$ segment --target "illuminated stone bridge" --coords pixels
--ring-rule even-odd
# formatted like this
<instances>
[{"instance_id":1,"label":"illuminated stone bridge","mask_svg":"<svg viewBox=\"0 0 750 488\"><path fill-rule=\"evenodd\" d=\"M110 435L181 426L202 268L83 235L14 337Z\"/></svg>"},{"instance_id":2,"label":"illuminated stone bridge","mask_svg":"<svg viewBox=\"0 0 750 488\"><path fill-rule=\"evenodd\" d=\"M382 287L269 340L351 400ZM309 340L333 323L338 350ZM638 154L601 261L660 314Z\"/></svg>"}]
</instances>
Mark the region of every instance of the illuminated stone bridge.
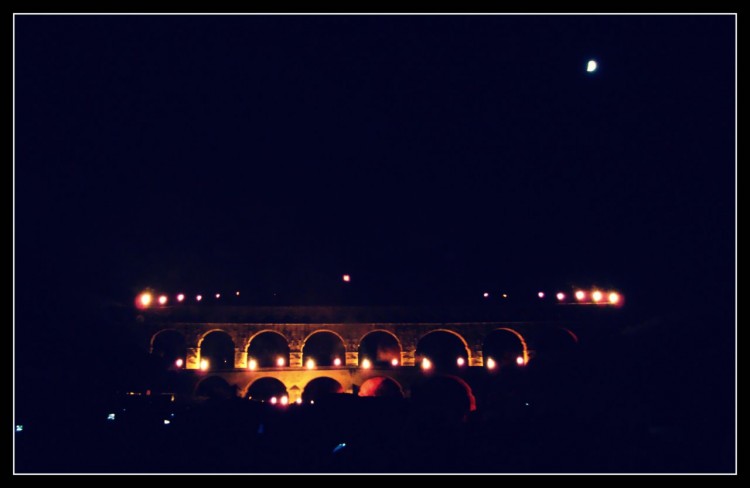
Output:
<instances>
[{"instance_id":1,"label":"illuminated stone bridge","mask_svg":"<svg viewBox=\"0 0 750 488\"><path fill-rule=\"evenodd\" d=\"M440 313L390 308L367 309L356 307L222 307L203 308L186 307L164 307L143 312L138 317L139 327L151 354L161 359L168 368L185 378L182 389L199 397L206 395L212 382L227 385L239 396L269 397L261 385L279 393L279 398L293 402L303 397L313 398L314 385L330 392L346 392L367 396L386 391L408 397L413 384L427 375L444 372L471 383L471 377L510 368L524 368L541 356L577 347L579 331L566 320L543 317L528 321L488 320L485 315L473 320L455 320L471 313ZM435 320L437 314L444 320Z\"/></svg>"}]
</instances>

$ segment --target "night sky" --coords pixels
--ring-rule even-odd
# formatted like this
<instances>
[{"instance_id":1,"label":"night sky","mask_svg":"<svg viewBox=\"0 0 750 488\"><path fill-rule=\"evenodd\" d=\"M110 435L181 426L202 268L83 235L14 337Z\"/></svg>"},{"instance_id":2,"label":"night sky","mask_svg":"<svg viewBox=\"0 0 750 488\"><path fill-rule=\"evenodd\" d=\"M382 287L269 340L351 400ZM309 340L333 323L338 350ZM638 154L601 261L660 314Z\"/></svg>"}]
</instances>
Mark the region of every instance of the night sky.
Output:
<instances>
[{"instance_id":1,"label":"night sky","mask_svg":"<svg viewBox=\"0 0 750 488\"><path fill-rule=\"evenodd\" d=\"M735 235L735 16L122 16L15 16L15 280L17 351L64 346L69 339L52 317L104 303L130 303L141 289L211 293L241 290L248 303L384 304L474 299L485 292L600 286L622 290L630 305L663 314L675 307L700 305L725 319L712 325L730 339L734 331ZM589 59L598 61L598 71L585 72ZM342 284L343 273L352 274L352 283Z\"/></svg>"},{"instance_id":2,"label":"night sky","mask_svg":"<svg viewBox=\"0 0 750 488\"><path fill-rule=\"evenodd\" d=\"M336 299L334 283L346 272L379 303L444 290L457 296L503 288L601 284L646 297L656 292L671 294L675 285L712 288L732 278L734 202L734 17L654 16L447 16L286 16L22 16L16 18L16 267L19 295L25 295L27 279L52 294L74 286L106 296L128 296L145 285L169 291L243 289L264 293L283 292L294 298ZM600 69L587 74L586 60L597 59Z\"/></svg>"}]
</instances>

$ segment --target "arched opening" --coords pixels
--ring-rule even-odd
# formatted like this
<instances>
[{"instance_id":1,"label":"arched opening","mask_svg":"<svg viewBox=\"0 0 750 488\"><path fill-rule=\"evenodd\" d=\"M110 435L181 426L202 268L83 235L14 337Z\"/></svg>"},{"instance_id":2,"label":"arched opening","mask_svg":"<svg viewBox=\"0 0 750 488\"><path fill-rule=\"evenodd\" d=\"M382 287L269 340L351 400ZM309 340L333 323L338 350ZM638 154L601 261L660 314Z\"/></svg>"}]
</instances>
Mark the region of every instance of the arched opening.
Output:
<instances>
[{"instance_id":1,"label":"arched opening","mask_svg":"<svg viewBox=\"0 0 750 488\"><path fill-rule=\"evenodd\" d=\"M286 386L278 379L271 377L265 377L256 380L248 387L246 394L246 398L256 401L269 401L274 397L280 400L283 397L288 397Z\"/></svg>"},{"instance_id":2,"label":"arched opening","mask_svg":"<svg viewBox=\"0 0 750 488\"><path fill-rule=\"evenodd\" d=\"M363 397L376 397L399 398L403 398L403 392L401 387L396 381L391 378L380 376L376 377L372 377L363 382L359 390L358 396Z\"/></svg>"},{"instance_id":3,"label":"arched opening","mask_svg":"<svg viewBox=\"0 0 750 488\"><path fill-rule=\"evenodd\" d=\"M210 332L204 336L200 344L200 351L201 363L206 365L208 370L234 369L234 343L229 334L223 331L216 330ZM202 365L200 369L204 369Z\"/></svg>"},{"instance_id":4,"label":"arched opening","mask_svg":"<svg viewBox=\"0 0 750 488\"><path fill-rule=\"evenodd\" d=\"M308 365L308 360L312 360L315 366L325 367L343 364L345 359L345 347L342 339L337 335L329 331L317 331L310 335L304 343L303 350L303 365Z\"/></svg>"},{"instance_id":5,"label":"arched opening","mask_svg":"<svg viewBox=\"0 0 750 488\"><path fill-rule=\"evenodd\" d=\"M417 383L412 386L412 398L417 408L423 412L438 413L442 416L457 419L462 419L470 412L476 410L476 401L471 387L459 377L447 375L428 377L423 381Z\"/></svg>"},{"instance_id":6,"label":"arched opening","mask_svg":"<svg viewBox=\"0 0 750 488\"><path fill-rule=\"evenodd\" d=\"M236 396L236 387L231 385L224 379L218 376L212 376L202 380L196 387L195 394L196 397L217 400L225 400L230 399Z\"/></svg>"},{"instance_id":7,"label":"arched opening","mask_svg":"<svg viewBox=\"0 0 750 488\"><path fill-rule=\"evenodd\" d=\"M167 329L159 332L154 335L152 339L152 356L157 359L165 367L182 367L186 357L186 346L184 336L178 331L171 329Z\"/></svg>"},{"instance_id":8,"label":"arched opening","mask_svg":"<svg viewBox=\"0 0 750 488\"><path fill-rule=\"evenodd\" d=\"M319 377L308 382L303 391L302 395L302 399L304 402L315 401L327 396L343 393L343 386L337 381L328 377Z\"/></svg>"},{"instance_id":9,"label":"arched opening","mask_svg":"<svg viewBox=\"0 0 750 488\"><path fill-rule=\"evenodd\" d=\"M572 359L578 349L578 338L575 333L568 329L563 327L550 327L540 331L535 336L535 341L534 345L535 353L535 365L538 360L549 365L556 364Z\"/></svg>"},{"instance_id":10,"label":"arched opening","mask_svg":"<svg viewBox=\"0 0 750 488\"><path fill-rule=\"evenodd\" d=\"M518 366L525 366L528 362L528 348L525 340L517 331L506 328L502 328L490 332L485 338L483 345L483 355L486 366L489 366L491 359L497 367Z\"/></svg>"},{"instance_id":11,"label":"arched opening","mask_svg":"<svg viewBox=\"0 0 750 488\"><path fill-rule=\"evenodd\" d=\"M468 365L468 350L465 341L461 336L454 332L445 330L437 330L428 333L419 340L416 351L416 362L417 366L424 364L425 359L429 361L429 365L436 370L453 371Z\"/></svg>"},{"instance_id":12,"label":"arched opening","mask_svg":"<svg viewBox=\"0 0 750 488\"><path fill-rule=\"evenodd\" d=\"M383 368L397 366L401 363L401 348L399 343L395 336L388 332L382 331L374 331L365 335L360 342L358 357L359 364L362 365L363 360L367 359L374 368Z\"/></svg>"},{"instance_id":13,"label":"arched opening","mask_svg":"<svg viewBox=\"0 0 750 488\"><path fill-rule=\"evenodd\" d=\"M252 368L254 366L258 368L283 367L289 364L289 347L286 338L282 335L273 331L263 331L254 336L250 341L248 348L248 366Z\"/></svg>"}]
</instances>

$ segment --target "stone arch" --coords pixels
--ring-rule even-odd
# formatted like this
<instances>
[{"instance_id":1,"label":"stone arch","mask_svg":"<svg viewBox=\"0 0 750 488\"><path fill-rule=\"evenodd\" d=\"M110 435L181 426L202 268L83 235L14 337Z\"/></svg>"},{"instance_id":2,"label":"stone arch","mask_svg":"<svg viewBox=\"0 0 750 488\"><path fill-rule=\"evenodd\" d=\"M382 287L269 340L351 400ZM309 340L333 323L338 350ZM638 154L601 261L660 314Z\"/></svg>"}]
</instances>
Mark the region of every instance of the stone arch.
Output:
<instances>
[{"instance_id":1,"label":"stone arch","mask_svg":"<svg viewBox=\"0 0 750 488\"><path fill-rule=\"evenodd\" d=\"M330 366L343 366L346 356L346 342L339 333L326 329L321 329L312 332L305 338L302 344L301 351L302 367L313 355L316 365L325 367ZM310 350L311 339L316 335L320 337L332 337L336 338L328 346L333 349L321 355L319 352L317 354ZM317 341L326 341L327 339L321 339ZM336 359L340 360L336 365Z\"/></svg>"},{"instance_id":2,"label":"stone arch","mask_svg":"<svg viewBox=\"0 0 750 488\"><path fill-rule=\"evenodd\" d=\"M208 360L209 369L233 369L235 357L235 342L234 338L230 333L223 329L216 328L205 332L199 337L198 346L200 352L201 364L204 360ZM221 335L226 337L228 341L221 339L216 339L226 342L215 351L205 351L205 340L213 334L218 334L214 337Z\"/></svg>"},{"instance_id":3,"label":"stone arch","mask_svg":"<svg viewBox=\"0 0 750 488\"><path fill-rule=\"evenodd\" d=\"M305 344L313 335L324 332L328 332L337 336L345 346L348 342L345 340L341 334L330 329L317 329L308 334L303 340L302 343L302 347L303 349Z\"/></svg>"},{"instance_id":4,"label":"stone arch","mask_svg":"<svg viewBox=\"0 0 750 488\"><path fill-rule=\"evenodd\" d=\"M171 328L158 330L151 338L149 350L153 360L162 367L173 368L181 368L184 366L188 352L187 344L185 336L181 331Z\"/></svg>"},{"instance_id":5,"label":"stone arch","mask_svg":"<svg viewBox=\"0 0 750 488\"><path fill-rule=\"evenodd\" d=\"M260 335L266 333L273 333L278 335L282 337L289 347L290 342L289 338L281 332L273 329L263 329L255 332L248 338L244 345L244 351L248 351L251 344L254 339Z\"/></svg>"},{"instance_id":6,"label":"stone arch","mask_svg":"<svg viewBox=\"0 0 750 488\"><path fill-rule=\"evenodd\" d=\"M403 348L400 340L397 335L390 331L383 329L376 329L367 332L358 340L357 349L358 365L362 364L363 359L367 359L371 361L374 366L381 366L388 367L401 365ZM371 350L369 353L363 349L369 338L372 338L378 334L383 334L395 342L395 348L391 347L387 348L381 348L382 344L376 345L374 355ZM391 363L393 359L397 360L395 364Z\"/></svg>"},{"instance_id":7,"label":"stone arch","mask_svg":"<svg viewBox=\"0 0 750 488\"><path fill-rule=\"evenodd\" d=\"M288 396L289 389L283 381L273 376L262 376L252 380L245 389L244 398L255 400L266 401L270 400L271 397L275 396L279 398L282 396Z\"/></svg>"},{"instance_id":8,"label":"stone arch","mask_svg":"<svg viewBox=\"0 0 750 488\"><path fill-rule=\"evenodd\" d=\"M459 367L470 364L472 359L472 352L466 340L461 334L454 330L442 328L431 330L421 335L416 342L415 354L416 364L418 367L423 358L428 358L435 367L435 362L439 363L440 367L451 369L454 367ZM454 348L453 352L457 354L461 357L465 357L463 364L459 364L454 356L448 354L444 347L437 350L437 354L432 354L433 358L425 354L425 348L429 348L431 340L433 341L433 348L435 340L444 340L444 339L429 339L425 342L428 337L433 336L438 333L444 333L449 335L458 339L458 344L451 344Z\"/></svg>"},{"instance_id":9,"label":"stone arch","mask_svg":"<svg viewBox=\"0 0 750 488\"><path fill-rule=\"evenodd\" d=\"M339 381L327 376L319 376L307 382L302 392L302 398L304 402L313 401L323 396L345 392L343 386Z\"/></svg>"},{"instance_id":10,"label":"stone arch","mask_svg":"<svg viewBox=\"0 0 750 488\"><path fill-rule=\"evenodd\" d=\"M211 399L218 399L225 400L230 399L236 396L236 385L230 385L223 377L216 375L212 375L202 379L202 380L197 383L194 389L194 397L205 397Z\"/></svg>"},{"instance_id":11,"label":"stone arch","mask_svg":"<svg viewBox=\"0 0 750 488\"><path fill-rule=\"evenodd\" d=\"M387 376L373 376L364 381L359 388L358 396L365 397L381 397L402 398L404 397L403 388L399 382L392 378Z\"/></svg>"},{"instance_id":12,"label":"stone arch","mask_svg":"<svg viewBox=\"0 0 750 488\"><path fill-rule=\"evenodd\" d=\"M215 327L215 328L210 329L200 333L198 336L197 345L200 348L205 338L210 334L214 332L221 332L227 335L231 339L233 343L235 343L235 339L233 335L228 331L224 329Z\"/></svg>"},{"instance_id":13,"label":"stone arch","mask_svg":"<svg viewBox=\"0 0 750 488\"><path fill-rule=\"evenodd\" d=\"M455 335L463 344L467 351L467 354L470 353L469 345L465 338L461 334L456 331L449 329L442 328L438 329L433 329L428 331L420 336L419 337L416 342L418 343L427 336L436 332L446 332Z\"/></svg>"},{"instance_id":14,"label":"stone arch","mask_svg":"<svg viewBox=\"0 0 750 488\"><path fill-rule=\"evenodd\" d=\"M513 335L519 340L522 350L523 365L528 364L529 360L529 350L528 345L524 337L519 332L514 329L506 327L498 327L488 332L484 338L483 343L483 352L486 345L487 340L492 333L499 331L503 331L508 332ZM488 357L486 353L483 354Z\"/></svg>"},{"instance_id":15,"label":"stone arch","mask_svg":"<svg viewBox=\"0 0 750 488\"><path fill-rule=\"evenodd\" d=\"M291 349L289 339L282 333L272 329L265 329L255 332L247 341L244 349L247 359L247 363L248 367L252 367L251 362L256 360L258 368L271 367L284 367L289 365L290 359L290 351ZM259 344L255 341L263 336L278 339L273 351L253 350L253 345ZM283 359L283 363L278 362L279 358Z\"/></svg>"},{"instance_id":16,"label":"stone arch","mask_svg":"<svg viewBox=\"0 0 750 488\"><path fill-rule=\"evenodd\" d=\"M167 328L156 331L151 337L149 343L149 353L153 353L154 344L157 338L160 334L167 333L174 333L179 334L182 338L184 343L187 344L187 339L184 333L178 329L172 328Z\"/></svg>"}]
</instances>

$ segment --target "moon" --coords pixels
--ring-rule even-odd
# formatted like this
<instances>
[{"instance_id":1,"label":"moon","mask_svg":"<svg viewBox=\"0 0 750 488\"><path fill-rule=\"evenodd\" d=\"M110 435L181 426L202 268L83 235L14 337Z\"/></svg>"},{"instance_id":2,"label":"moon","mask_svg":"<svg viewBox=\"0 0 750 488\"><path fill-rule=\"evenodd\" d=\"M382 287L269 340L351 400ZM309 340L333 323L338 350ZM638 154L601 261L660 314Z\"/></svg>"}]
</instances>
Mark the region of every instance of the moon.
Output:
<instances>
[{"instance_id":1,"label":"moon","mask_svg":"<svg viewBox=\"0 0 750 488\"><path fill-rule=\"evenodd\" d=\"M589 60L587 64L587 66L586 71L590 73L596 71L597 67L597 62L594 60Z\"/></svg>"}]
</instances>

